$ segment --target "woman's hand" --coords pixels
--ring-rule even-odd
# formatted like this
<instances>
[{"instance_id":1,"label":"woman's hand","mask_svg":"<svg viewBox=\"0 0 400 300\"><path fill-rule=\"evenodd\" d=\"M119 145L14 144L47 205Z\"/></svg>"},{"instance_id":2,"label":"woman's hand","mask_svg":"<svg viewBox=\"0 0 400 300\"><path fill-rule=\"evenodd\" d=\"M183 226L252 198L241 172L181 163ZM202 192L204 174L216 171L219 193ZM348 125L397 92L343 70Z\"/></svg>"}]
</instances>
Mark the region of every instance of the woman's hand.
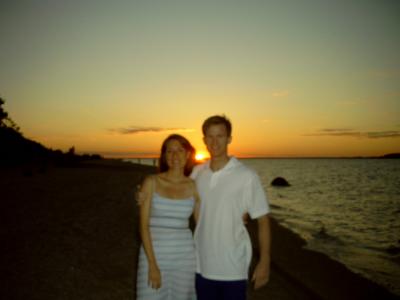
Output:
<instances>
[{"instance_id":1,"label":"woman's hand","mask_svg":"<svg viewBox=\"0 0 400 300\"><path fill-rule=\"evenodd\" d=\"M157 265L152 264L152 265L149 266L148 281L148 285L152 288L157 290L158 289L161 287L161 273Z\"/></svg>"}]
</instances>

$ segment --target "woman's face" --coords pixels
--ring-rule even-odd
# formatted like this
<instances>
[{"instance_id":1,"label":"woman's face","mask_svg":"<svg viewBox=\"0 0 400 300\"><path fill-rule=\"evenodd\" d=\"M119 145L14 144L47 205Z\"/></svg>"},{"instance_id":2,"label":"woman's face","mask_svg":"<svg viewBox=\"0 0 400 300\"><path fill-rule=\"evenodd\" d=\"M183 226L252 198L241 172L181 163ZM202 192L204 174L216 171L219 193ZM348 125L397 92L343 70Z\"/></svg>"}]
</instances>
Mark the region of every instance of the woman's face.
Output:
<instances>
[{"instance_id":1,"label":"woman's face","mask_svg":"<svg viewBox=\"0 0 400 300\"><path fill-rule=\"evenodd\" d=\"M170 169L184 169L186 163L189 156L189 154L179 141L172 139L167 143L166 147L166 151L165 155L167 164Z\"/></svg>"}]
</instances>

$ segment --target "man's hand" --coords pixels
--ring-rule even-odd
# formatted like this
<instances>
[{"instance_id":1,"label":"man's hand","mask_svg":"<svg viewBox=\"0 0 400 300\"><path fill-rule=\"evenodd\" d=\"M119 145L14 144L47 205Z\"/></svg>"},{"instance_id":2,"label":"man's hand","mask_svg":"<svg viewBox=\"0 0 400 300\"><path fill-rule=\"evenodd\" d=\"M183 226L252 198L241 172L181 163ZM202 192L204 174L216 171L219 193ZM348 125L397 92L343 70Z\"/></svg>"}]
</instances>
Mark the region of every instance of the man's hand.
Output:
<instances>
[{"instance_id":1,"label":"man's hand","mask_svg":"<svg viewBox=\"0 0 400 300\"><path fill-rule=\"evenodd\" d=\"M270 265L268 264L263 263L259 262L256 267L252 276L251 281L252 282L254 283L254 289L258 289L267 284L269 280L270 274Z\"/></svg>"},{"instance_id":2,"label":"man's hand","mask_svg":"<svg viewBox=\"0 0 400 300\"><path fill-rule=\"evenodd\" d=\"M246 225L248 224L249 220L249 214L248 213L244 213L242 217L243 224Z\"/></svg>"},{"instance_id":3,"label":"man's hand","mask_svg":"<svg viewBox=\"0 0 400 300\"><path fill-rule=\"evenodd\" d=\"M140 206L144 203L145 199L145 194L141 189L141 185L137 185L137 187L135 195L136 201L138 206Z\"/></svg>"}]
</instances>

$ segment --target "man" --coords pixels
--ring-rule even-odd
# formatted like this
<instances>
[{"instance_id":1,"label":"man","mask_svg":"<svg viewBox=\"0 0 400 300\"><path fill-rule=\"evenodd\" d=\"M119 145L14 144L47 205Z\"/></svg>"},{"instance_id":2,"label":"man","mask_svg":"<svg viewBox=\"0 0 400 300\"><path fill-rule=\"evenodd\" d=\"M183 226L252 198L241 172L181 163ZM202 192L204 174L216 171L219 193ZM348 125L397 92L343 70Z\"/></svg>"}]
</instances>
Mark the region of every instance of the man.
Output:
<instances>
[{"instance_id":1,"label":"man","mask_svg":"<svg viewBox=\"0 0 400 300\"><path fill-rule=\"evenodd\" d=\"M201 201L200 217L194 235L197 260L196 289L198 300L222 299L231 300L246 300L246 289L248 274L248 270L251 258L251 244L249 236L243 223L242 216L248 213L252 219L257 219L260 259L250 280L254 283L255 290L268 283L270 271L270 245L269 206L259 179L258 175L233 157L228 156L228 146L232 141L231 133L232 127L230 121L224 116L212 116L203 123L203 138L211 157L209 161L201 165L196 166L191 176L196 182Z\"/></svg>"}]
</instances>

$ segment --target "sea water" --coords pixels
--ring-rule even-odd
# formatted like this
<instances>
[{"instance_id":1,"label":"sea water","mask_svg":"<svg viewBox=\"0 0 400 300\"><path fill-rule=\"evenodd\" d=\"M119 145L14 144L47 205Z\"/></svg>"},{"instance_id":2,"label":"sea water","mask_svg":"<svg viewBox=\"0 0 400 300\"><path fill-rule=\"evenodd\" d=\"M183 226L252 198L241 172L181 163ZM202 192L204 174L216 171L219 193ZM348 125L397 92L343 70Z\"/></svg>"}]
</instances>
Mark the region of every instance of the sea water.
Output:
<instances>
[{"instance_id":1,"label":"sea water","mask_svg":"<svg viewBox=\"0 0 400 300\"><path fill-rule=\"evenodd\" d=\"M254 169L259 175L270 202L272 214L282 225L297 233L307 241L307 248L324 253L330 257L345 264L351 270L384 286L393 292L400 295L400 159L304 159L299 158L287 159L267 158L265 159L240 159L244 163ZM272 187L270 183L275 177L283 177L290 183L290 187ZM154 159L127 159L127 161L149 165L154 165Z\"/></svg>"},{"instance_id":2,"label":"sea water","mask_svg":"<svg viewBox=\"0 0 400 300\"><path fill-rule=\"evenodd\" d=\"M325 253L332 258L343 263L350 269L384 286L396 294L400 294L400 160L392 159L241 159L244 163L257 171L268 196L272 210L272 214L283 225L297 233L307 241L307 248ZM277 176L283 177L290 183L290 187L273 187L269 184Z\"/></svg>"}]
</instances>

